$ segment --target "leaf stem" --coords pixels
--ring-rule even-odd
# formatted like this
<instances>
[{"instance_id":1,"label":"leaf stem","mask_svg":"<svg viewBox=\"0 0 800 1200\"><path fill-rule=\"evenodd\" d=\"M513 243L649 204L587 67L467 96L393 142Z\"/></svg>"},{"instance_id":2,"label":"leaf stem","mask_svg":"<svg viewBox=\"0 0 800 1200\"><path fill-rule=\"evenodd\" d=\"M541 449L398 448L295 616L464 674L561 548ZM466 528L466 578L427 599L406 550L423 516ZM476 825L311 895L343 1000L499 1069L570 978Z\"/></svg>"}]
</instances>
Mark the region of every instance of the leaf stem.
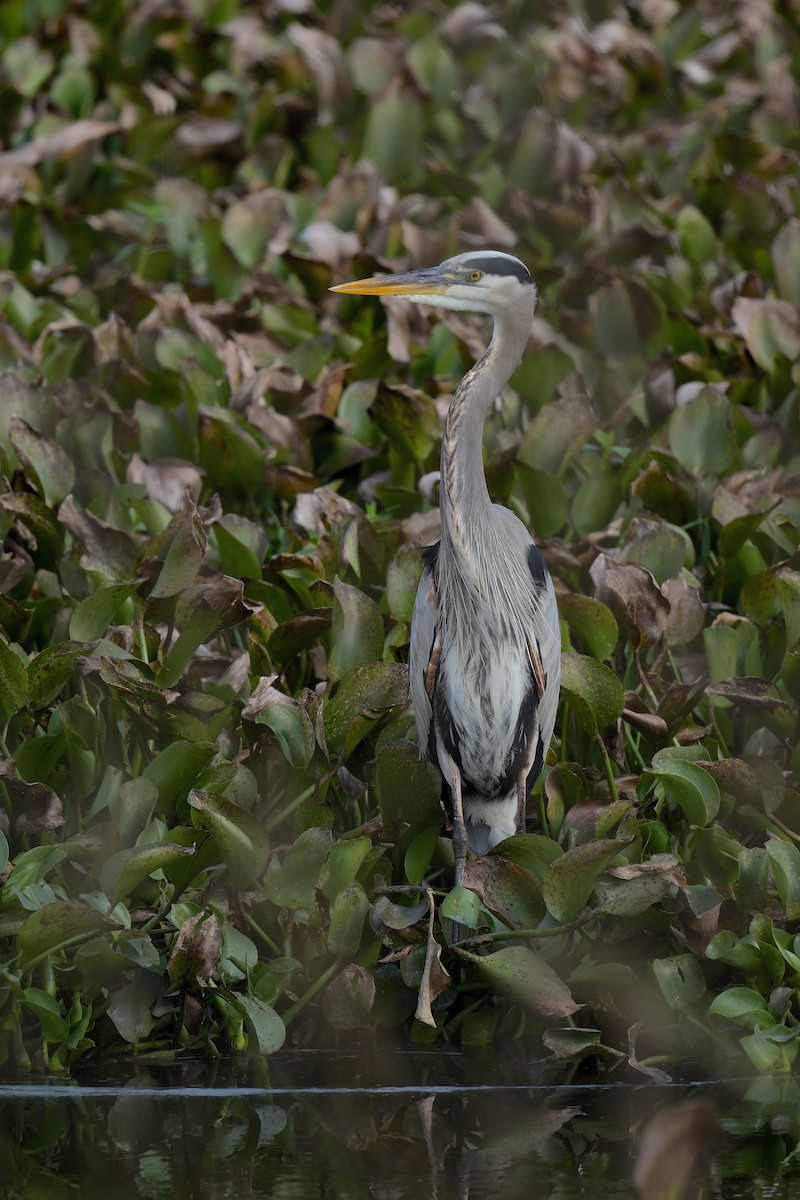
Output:
<instances>
[{"instance_id":1,"label":"leaf stem","mask_svg":"<svg viewBox=\"0 0 800 1200\"><path fill-rule=\"evenodd\" d=\"M286 1012L281 1014L282 1020L287 1027L303 1010L311 1001L342 969L341 960L337 958L307 990Z\"/></svg>"}]
</instances>

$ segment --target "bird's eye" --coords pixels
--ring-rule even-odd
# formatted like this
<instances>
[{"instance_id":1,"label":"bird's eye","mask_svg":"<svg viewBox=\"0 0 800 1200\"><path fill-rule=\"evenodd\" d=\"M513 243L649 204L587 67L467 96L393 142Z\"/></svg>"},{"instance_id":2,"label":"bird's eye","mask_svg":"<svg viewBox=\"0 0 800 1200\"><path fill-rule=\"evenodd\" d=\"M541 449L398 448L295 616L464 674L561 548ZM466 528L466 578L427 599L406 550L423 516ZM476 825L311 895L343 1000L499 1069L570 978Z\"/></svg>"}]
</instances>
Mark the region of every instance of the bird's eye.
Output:
<instances>
[{"instance_id":1,"label":"bird's eye","mask_svg":"<svg viewBox=\"0 0 800 1200\"><path fill-rule=\"evenodd\" d=\"M482 272L477 270L469 272L469 279L474 282L479 281L482 277Z\"/></svg>"}]
</instances>

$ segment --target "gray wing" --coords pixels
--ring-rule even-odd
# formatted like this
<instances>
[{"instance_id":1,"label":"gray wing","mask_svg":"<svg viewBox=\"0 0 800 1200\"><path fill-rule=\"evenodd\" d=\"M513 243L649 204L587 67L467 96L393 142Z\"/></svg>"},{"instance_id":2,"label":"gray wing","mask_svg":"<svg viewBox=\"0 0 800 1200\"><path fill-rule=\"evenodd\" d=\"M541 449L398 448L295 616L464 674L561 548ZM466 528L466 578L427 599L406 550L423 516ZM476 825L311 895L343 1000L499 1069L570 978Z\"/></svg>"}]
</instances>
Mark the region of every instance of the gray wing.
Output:
<instances>
[{"instance_id":1,"label":"gray wing","mask_svg":"<svg viewBox=\"0 0 800 1200\"><path fill-rule=\"evenodd\" d=\"M430 758L432 762L437 762L432 716L433 698L441 650L441 638L437 626L437 614L438 604L434 575L439 548L437 544L425 550L424 559L425 564L418 588L412 617L409 653L409 690L419 738L420 756Z\"/></svg>"},{"instance_id":2,"label":"gray wing","mask_svg":"<svg viewBox=\"0 0 800 1200\"><path fill-rule=\"evenodd\" d=\"M560 682L561 650L558 608L552 581L540 551L532 542L528 552L528 564L537 601L529 645L537 696L535 726L529 739L530 759L528 770L536 769L530 780L531 786L541 771L554 730L559 700Z\"/></svg>"}]
</instances>

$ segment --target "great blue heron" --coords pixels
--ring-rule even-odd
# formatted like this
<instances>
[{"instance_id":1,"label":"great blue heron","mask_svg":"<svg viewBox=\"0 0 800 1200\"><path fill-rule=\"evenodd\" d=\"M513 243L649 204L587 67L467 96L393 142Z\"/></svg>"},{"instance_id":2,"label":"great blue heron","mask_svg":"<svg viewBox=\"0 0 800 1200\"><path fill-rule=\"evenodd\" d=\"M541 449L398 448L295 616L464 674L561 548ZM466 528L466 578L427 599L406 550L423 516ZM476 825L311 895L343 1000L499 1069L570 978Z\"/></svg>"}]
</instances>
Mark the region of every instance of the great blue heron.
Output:
<instances>
[{"instance_id":1,"label":"great blue heron","mask_svg":"<svg viewBox=\"0 0 800 1200\"><path fill-rule=\"evenodd\" d=\"M480 856L507 837L525 830L527 796L542 769L554 727L560 682L560 642L557 607L552 582L542 556L519 517L490 500L482 462L482 433L488 411L522 358L531 330L538 292L526 266L515 257L495 250L460 254L435 267L387 277L374 277L340 285L334 291L363 295L400 296L425 305L492 315L495 324L489 348L461 380L450 404L443 433L440 488L441 541L427 549L413 613L410 640L410 693L422 753L439 766L450 789L456 884L461 882L468 847Z\"/></svg>"}]
</instances>

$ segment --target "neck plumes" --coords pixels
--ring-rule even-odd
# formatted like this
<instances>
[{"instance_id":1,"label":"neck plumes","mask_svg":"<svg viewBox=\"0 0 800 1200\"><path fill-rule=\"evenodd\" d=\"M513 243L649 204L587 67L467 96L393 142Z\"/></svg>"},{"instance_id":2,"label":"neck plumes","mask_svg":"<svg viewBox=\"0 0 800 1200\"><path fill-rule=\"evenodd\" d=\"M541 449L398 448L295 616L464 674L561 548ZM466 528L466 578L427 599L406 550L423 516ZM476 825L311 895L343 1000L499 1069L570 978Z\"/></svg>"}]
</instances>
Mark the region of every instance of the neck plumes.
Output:
<instances>
[{"instance_id":1,"label":"neck plumes","mask_svg":"<svg viewBox=\"0 0 800 1200\"><path fill-rule=\"evenodd\" d=\"M506 330L496 321L492 341L484 355L463 378L452 399L445 424L441 456L440 502L442 522L441 552L459 558L461 571L468 576L473 575L473 568L485 551L485 547L478 553L477 531L484 531L492 518L492 505L487 488L482 457L482 440L485 418L492 404L522 359L530 327L512 332Z\"/></svg>"}]
</instances>

